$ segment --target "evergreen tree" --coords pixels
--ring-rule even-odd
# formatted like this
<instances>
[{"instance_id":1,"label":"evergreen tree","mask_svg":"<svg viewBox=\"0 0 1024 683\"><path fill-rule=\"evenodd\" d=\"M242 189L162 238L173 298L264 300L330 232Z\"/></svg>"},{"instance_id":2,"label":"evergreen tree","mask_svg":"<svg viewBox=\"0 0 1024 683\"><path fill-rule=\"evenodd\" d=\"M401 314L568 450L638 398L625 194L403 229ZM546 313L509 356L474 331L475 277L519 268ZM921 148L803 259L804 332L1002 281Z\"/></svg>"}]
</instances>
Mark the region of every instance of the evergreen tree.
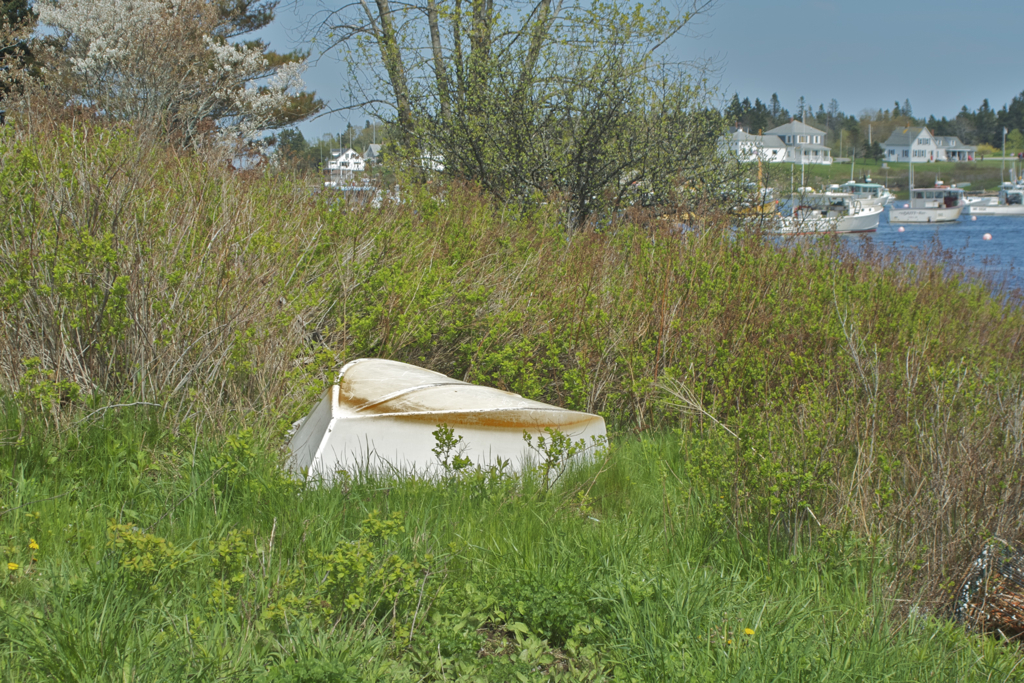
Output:
<instances>
[{"instance_id":1,"label":"evergreen tree","mask_svg":"<svg viewBox=\"0 0 1024 683\"><path fill-rule=\"evenodd\" d=\"M974 115L974 125L977 139L979 143L986 143L998 148L1002 142L1002 128L997 125L997 120L995 112L991 109L988 99L984 99L982 104Z\"/></svg>"},{"instance_id":2,"label":"evergreen tree","mask_svg":"<svg viewBox=\"0 0 1024 683\"><path fill-rule=\"evenodd\" d=\"M772 94L768 107L769 111L773 121L776 125L779 125L785 111L778 97L777 92Z\"/></svg>"}]
</instances>

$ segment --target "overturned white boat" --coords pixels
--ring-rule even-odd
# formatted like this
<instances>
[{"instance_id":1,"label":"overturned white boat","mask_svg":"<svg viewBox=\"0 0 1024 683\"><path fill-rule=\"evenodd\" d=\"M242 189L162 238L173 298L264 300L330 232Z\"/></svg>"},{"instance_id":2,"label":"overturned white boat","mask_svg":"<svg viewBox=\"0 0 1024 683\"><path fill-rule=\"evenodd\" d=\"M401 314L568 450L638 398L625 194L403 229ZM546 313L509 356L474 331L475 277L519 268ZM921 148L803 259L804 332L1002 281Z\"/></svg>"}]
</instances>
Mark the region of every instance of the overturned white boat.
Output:
<instances>
[{"instance_id":1,"label":"overturned white boat","mask_svg":"<svg viewBox=\"0 0 1024 683\"><path fill-rule=\"evenodd\" d=\"M295 474L329 481L342 469L351 474L362 471L414 473L429 475L438 469L435 432L440 425L448 425L460 440L457 454L484 468L496 464L499 458L508 462L511 470L518 471L537 458L524 439L524 432L534 436L546 436L546 430L556 430L576 441L585 440L588 452L607 436L604 421L600 416L563 409L494 388L466 383L426 369L399 362L379 359L360 359L343 366L338 383L331 387L290 439L289 467Z\"/></svg>"}]
</instances>

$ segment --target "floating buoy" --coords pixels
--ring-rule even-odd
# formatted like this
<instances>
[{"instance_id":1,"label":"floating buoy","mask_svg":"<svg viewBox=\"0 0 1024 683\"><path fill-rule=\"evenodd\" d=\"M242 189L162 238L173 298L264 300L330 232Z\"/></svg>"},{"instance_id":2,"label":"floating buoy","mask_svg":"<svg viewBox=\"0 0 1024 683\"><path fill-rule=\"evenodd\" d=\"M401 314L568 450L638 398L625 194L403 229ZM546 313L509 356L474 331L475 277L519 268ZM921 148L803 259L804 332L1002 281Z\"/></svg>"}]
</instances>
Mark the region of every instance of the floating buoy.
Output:
<instances>
[{"instance_id":1,"label":"floating buoy","mask_svg":"<svg viewBox=\"0 0 1024 683\"><path fill-rule=\"evenodd\" d=\"M977 219L977 217L972 215L971 218L972 221L976 221Z\"/></svg>"},{"instance_id":2,"label":"floating buoy","mask_svg":"<svg viewBox=\"0 0 1024 683\"><path fill-rule=\"evenodd\" d=\"M898 228L898 232L904 232L905 230L903 226L901 226Z\"/></svg>"},{"instance_id":3,"label":"floating buoy","mask_svg":"<svg viewBox=\"0 0 1024 683\"><path fill-rule=\"evenodd\" d=\"M983 239L987 241L992 239L992 237L990 233L986 233L983 235Z\"/></svg>"}]
</instances>

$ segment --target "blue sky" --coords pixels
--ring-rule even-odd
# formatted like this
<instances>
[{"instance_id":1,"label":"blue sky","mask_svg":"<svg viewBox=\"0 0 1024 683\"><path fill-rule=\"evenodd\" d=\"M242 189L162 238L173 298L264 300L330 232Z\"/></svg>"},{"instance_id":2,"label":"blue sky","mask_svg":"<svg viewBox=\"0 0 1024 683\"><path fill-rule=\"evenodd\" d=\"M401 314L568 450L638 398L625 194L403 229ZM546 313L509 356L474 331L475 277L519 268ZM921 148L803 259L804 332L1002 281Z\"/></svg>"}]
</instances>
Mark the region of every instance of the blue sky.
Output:
<instances>
[{"instance_id":1,"label":"blue sky","mask_svg":"<svg viewBox=\"0 0 1024 683\"><path fill-rule=\"evenodd\" d=\"M854 3L831 0L719 0L716 7L694 27L696 35L677 39L671 46L671 54L681 59L713 58L717 65L715 76L725 99L738 91L741 97L768 99L777 92L783 105L792 111L802 95L814 108L835 98L844 112L855 115L867 108L891 108L894 101L910 100L916 116L954 117L963 105L975 110L986 97L996 109L1024 90L1024 52L1019 19L1022 6L1019 0L986 0L982 3L947 0L860 0ZM303 28L320 8L332 6L325 0L282 0L275 23L260 34L278 51L309 46L303 39ZM347 104L344 69L337 61L325 56L305 73L306 83L333 107ZM344 130L349 120L360 126L368 116L360 113L341 113L322 117L299 126L307 138Z\"/></svg>"}]
</instances>

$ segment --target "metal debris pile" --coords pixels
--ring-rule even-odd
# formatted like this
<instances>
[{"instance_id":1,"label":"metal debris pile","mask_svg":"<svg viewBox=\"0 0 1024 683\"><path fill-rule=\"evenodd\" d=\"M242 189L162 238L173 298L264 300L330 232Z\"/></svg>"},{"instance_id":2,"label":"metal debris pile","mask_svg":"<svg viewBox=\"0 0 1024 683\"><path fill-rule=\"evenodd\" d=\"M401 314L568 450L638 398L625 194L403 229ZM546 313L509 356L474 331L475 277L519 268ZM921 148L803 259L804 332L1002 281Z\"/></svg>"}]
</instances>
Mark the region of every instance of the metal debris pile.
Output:
<instances>
[{"instance_id":1,"label":"metal debris pile","mask_svg":"<svg viewBox=\"0 0 1024 683\"><path fill-rule=\"evenodd\" d=\"M956 620L970 628L986 633L998 633L1009 639L1016 639L1024 635L1024 552L1005 541L995 540L987 545L969 567L956 593L953 611Z\"/></svg>"}]
</instances>

